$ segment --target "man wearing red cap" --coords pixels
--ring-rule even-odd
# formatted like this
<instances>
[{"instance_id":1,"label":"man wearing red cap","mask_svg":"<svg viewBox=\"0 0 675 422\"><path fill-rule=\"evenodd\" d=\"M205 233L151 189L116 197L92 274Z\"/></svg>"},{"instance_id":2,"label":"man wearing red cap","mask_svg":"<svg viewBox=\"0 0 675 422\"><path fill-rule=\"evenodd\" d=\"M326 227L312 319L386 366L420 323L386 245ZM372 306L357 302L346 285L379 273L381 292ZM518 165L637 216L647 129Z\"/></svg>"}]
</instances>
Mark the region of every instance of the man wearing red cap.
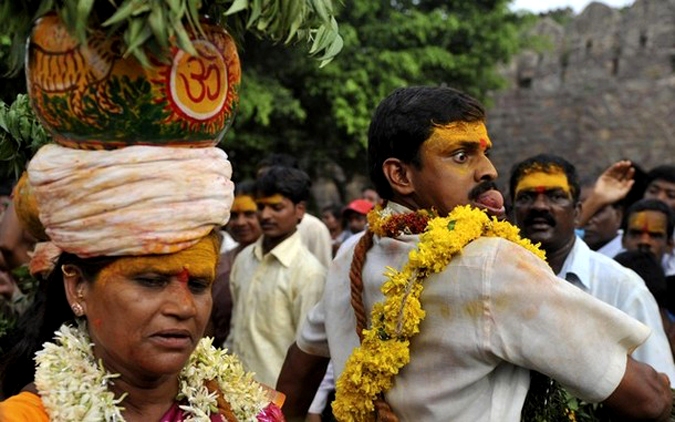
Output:
<instances>
[{"instance_id":1,"label":"man wearing red cap","mask_svg":"<svg viewBox=\"0 0 675 422\"><path fill-rule=\"evenodd\" d=\"M367 222L367 215L369 211L373 209L374 205L370 201L363 199L356 199L349 203L343 210L343 218L347 223L349 231L353 234L361 232L366 228Z\"/></svg>"}]
</instances>

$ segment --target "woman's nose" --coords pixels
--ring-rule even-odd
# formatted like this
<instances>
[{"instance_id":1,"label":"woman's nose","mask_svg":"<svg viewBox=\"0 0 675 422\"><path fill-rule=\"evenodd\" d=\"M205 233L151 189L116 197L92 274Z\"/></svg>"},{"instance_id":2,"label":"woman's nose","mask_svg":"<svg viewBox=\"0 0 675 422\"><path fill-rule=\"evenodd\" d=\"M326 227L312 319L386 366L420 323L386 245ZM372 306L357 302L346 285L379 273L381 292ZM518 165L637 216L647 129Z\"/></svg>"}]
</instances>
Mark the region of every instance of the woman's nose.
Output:
<instances>
[{"instance_id":1,"label":"woman's nose","mask_svg":"<svg viewBox=\"0 0 675 422\"><path fill-rule=\"evenodd\" d=\"M171 281L165 292L167 296L166 301L165 312L175 316L180 319L184 319L189 318L195 315L197 310L193 294L190 290L188 285L188 281L179 280L176 278Z\"/></svg>"}]
</instances>

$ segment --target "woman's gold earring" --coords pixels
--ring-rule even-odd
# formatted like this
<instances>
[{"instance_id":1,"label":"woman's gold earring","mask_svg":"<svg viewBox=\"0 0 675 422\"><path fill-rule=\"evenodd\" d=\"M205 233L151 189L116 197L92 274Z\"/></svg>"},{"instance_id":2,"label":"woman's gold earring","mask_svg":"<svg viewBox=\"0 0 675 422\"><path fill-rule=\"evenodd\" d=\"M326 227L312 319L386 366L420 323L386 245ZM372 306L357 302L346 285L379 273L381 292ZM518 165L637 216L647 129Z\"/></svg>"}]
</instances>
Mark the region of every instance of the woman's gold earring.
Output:
<instances>
[{"instance_id":1,"label":"woman's gold earring","mask_svg":"<svg viewBox=\"0 0 675 422\"><path fill-rule=\"evenodd\" d=\"M70 272L67 271L67 269L66 265L62 265L61 268L61 270L64 276L69 277L73 277L77 275L77 273L76 271Z\"/></svg>"},{"instance_id":2,"label":"woman's gold earring","mask_svg":"<svg viewBox=\"0 0 675 422\"><path fill-rule=\"evenodd\" d=\"M84 310L82 306L78 303L75 303L71 305L71 308L75 316L80 317L84 315Z\"/></svg>"}]
</instances>

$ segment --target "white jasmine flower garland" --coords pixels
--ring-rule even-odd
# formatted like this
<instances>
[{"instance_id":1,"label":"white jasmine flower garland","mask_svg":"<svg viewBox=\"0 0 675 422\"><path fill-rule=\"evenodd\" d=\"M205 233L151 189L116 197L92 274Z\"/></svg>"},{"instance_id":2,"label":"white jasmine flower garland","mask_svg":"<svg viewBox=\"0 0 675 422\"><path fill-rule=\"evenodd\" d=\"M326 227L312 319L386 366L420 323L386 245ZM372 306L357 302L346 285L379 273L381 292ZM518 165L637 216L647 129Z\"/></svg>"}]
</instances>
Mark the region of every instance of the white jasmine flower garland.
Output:
<instances>
[{"instance_id":1,"label":"white jasmine flower garland","mask_svg":"<svg viewBox=\"0 0 675 422\"><path fill-rule=\"evenodd\" d=\"M97 421L124 422L121 412L125 409L120 405L126 394L118 398L107 388L119 374L111 374L103 366L101 361L96 361L93 354L93 346L86 328L86 323L82 322L76 328L64 324L56 333L55 343L46 342L43 349L36 354L37 367L35 377L36 387L52 422ZM179 376L179 393L176 399L188 403L179 407L188 414L186 421L209 421L209 415L217 411L216 392L209 393L205 381L216 380L224 396L230 404L238 420L256 422L256 417L269 402L263 387L253 379L253 374L246 372L236 357L212 346L212 339L204 338L198 344Z\"/></svg>"}]
</instances>

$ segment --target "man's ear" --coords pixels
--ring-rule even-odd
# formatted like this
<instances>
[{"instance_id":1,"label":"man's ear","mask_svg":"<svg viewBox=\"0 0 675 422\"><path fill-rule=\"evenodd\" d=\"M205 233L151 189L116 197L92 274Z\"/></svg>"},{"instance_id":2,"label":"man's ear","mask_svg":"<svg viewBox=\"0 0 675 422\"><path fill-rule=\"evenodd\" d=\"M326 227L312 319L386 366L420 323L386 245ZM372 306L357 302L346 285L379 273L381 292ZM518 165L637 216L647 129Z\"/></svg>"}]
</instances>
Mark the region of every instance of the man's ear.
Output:
<instances>
[{"instance_id":1,"label":"man's ear","mask_svg":"<svg viewBox=\"0 0 675 422\"><path fill-rule=\"evenodd\" d=\"M296 204L295 205L295 210L296 216L298 220L298 224L302 220L306 212L306 203L305 201L301 201Z\"/></svg>"},{"instance_id":2,"label":"man's ear","mask_svg":"<svg viewBox=\"0 0 675 422\"><path fill-rule=\"evenodd\" d=\"M574 212L574 226L580 229L579 224L579 220L581 216L581 213L583 205L581 201L577 201Z\"/></svg>"},{"instance_id":3,"label":"man's ear","mask_svg":"<svg viewBox=\"0 0 675 422\"><path fill-rule=\"evenodd\" d=\"M400 196L407 196L415 191L410 172L410 164L402 162L400 159L394 158L388 158L383 163L382 168L384 176L386 177L393 191Z\"/></svg>"}]
</instances>

